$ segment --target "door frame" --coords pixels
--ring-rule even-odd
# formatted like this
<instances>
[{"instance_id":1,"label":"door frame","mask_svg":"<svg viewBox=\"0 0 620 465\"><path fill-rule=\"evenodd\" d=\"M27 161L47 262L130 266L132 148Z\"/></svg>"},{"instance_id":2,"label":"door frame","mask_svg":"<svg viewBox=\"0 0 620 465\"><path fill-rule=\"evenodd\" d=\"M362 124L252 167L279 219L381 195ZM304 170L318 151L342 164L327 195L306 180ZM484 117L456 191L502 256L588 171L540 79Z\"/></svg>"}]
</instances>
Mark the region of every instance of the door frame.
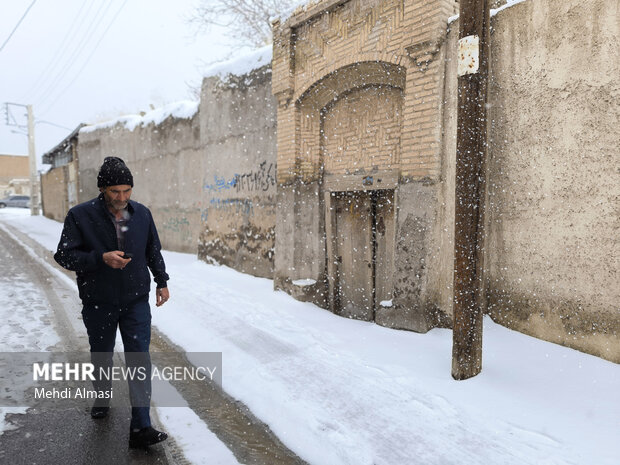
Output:
<instances>
[{"instance_id":1,"label":"door frame","mask_svg":"<svg viewBox=\"0 0 620 465\"><path fill-rule=\"evenodd\" d=\"M374 180L381 179L381 187L372 184L364 186L362 184L369 176L353 175L337 175L325 176L325 181L323 185L323 197L325 228L325 274L327 282L327 302L328 308L332 313L339 314L340 307L338 287L339 282L338 264L334 261L337 248L335 233L336 219L335 201L337 193L354 192L366 192L372 195L373 191L386 190L391 190L394 204L394 219L396 223L397 210L396 206L398 178L393 172L374 175ZM373 216L372 240L373 248L373 285L376 279L375 275L376 265L376 227L375 223L376 219L376 202L372 201ZM374 321L378 305L376 301L376 291L373 289L373 316L372 321ZM395 237L392 242L395 246Z\"/></svg>"}]
</instances>

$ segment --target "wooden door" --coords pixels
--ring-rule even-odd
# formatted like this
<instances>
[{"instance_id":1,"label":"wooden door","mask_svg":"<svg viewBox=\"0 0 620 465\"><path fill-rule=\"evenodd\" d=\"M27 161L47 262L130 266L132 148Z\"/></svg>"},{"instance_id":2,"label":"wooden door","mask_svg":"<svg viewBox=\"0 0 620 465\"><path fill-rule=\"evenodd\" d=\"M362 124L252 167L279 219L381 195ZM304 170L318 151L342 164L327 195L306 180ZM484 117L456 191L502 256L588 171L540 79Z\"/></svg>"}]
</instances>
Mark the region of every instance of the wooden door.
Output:
<instances>
[{"instance_id":1,"label":"wooden door","mask_svg":"<svg viewBox=\"0 0 620 465\"><path fill-rule=\"evenodd\" d=\"M334 255L333 259L335 309L337 313L347 317L371 321L374 317L374 284L373 247L372 238L373 234L372 197L365 192L344 192L335 195Z\"/></svg>"}]
</instances>

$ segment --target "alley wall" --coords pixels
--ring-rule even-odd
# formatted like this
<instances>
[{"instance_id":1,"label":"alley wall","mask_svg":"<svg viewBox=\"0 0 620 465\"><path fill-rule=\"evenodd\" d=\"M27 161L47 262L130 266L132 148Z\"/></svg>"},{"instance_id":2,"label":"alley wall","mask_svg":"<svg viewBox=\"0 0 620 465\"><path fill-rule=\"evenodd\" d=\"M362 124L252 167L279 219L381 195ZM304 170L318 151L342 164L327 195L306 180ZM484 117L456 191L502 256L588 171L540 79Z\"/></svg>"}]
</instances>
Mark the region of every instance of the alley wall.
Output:
<instances>
[{"instance_id":1,"label":"alley wall","mask_svg":"<svg viewBox=\"0 0 620 465\"><path fill-rule=\"evenodd\" d=\"M41 175L41 188L42 206L43 214L47 217L59 221L64 221L67 211L76 204L76 187L77 183L76 176L76 163L72 162L68 164L51 170L46 173Z\"/></svg>"},{"instance_id":2,"label":"alley wall","mask_svg":"<svg viewBox=\"0 0 620 465\"><path fill-rule=\"evenodd\" d=\"M527 334L620 362L620 261L620 218L618 207L620 196L618 145L620 138L620 87L618 2L569 0L539 0L520 3L497 13L491 20L491 56L488 101L489 136L483 264L486 309L495 321ZM456 82L455 55L459 21L449 25L445 123L445 162L453 164L456 130ZM454 181L448 176L446 192L453 192Z\"/></svg>"},{"instance_id":3,"label":"alley wall","mask_svg":"<svg viewBox=\"0 0 620 465\"><path fill-rule=\"evenodd\" d=\"M152 211L163 247L169 250L197 254L207 262L224 264L257 276L270 277L272 272L275 219L275 116L272 109L270 69L268 65L242 76L216 77L205 78L202 86L200 102L178 104L176 108L163 108L140 116L126 117L117 121L83 128L80 134L79 157L79 201L83 202L97 196L96 175L105 156L117 156L125 160L134 177L134 188L132 198L148 206ZM168 117L156 116L161 111L170 113Z\"/></svg>"},{"instance_id":4,"label":"alley wall","mask_svg":"<svg viewBox=\"0 0 620 465\"><path fill-rule=\"evenodd\" d=\"M485 281L489 310L495 321L538 337L589 352L620 363L620 243L620 219L618 207L620 192L618 145L620 138L620 82L618 1L544 0L521 3L498 14L492 22L489 136L488 186L485 258Z\"/></svg>"},{"instance_id":5,"label":"alley wall","mask_svg":"<svg viewBox=\"0 0 620 465\"><path fill-rule=\"evenodd\" d=\"M271 66L267 65L241 76L231 76L224 80L214 77L203 80L200 108L200 123L201 145L205 155L202 159L201 170L201 224L198 248L198 257L206 261L215 261L253 275L272 278L273 272L275 233L276 175L276 120L274 99L271 95Z\"/></svg>"},{"instance_id":6,"label":"alley wall","mask_svg":"<svg viewBox=\"0 0 620 465\"><path fill-rule=\"evenodd\" d=\"M117 156L124 160L132 172L134 180L132 199L142 203L151 209L158 228L158 232L164 248L184 252L196 252L200 223L200 197L199 178L186 175L188 166L195 166L200 159L200 139L198 113L189 118L169 117L158 124L142 124L138 118L120 121L110 126L104 124L94 129L86 127L81 130L79 138L79 201L83 202L96 197L99 193L97 186L97 174L105 156Z\"/></svg>"}]
</instances>

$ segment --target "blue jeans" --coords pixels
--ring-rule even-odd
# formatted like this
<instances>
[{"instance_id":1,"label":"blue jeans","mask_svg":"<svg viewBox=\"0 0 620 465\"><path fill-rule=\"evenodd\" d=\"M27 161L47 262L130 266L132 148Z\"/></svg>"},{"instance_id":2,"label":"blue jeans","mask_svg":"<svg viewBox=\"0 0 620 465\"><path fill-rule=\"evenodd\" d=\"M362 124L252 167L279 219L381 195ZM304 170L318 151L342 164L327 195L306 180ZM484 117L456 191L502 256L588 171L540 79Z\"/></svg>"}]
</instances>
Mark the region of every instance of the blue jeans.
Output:
<instances>
[{"instance_id":1,"label":"blue jeans","mask_svg":"<svg viewBox=\"0 0 620 465\"><path fill-rule=\"evenodd\" d=\"M95 373L99 373L99 367L111 368L117 327L120 329L124 347L127 366L136 365L143 366L147 376L141 377L129 378L128 382L132 409L131 429L139 429L151 426L149 407L151 395L151 368L149 350L151 331L151 314L147 295L129 304L121 306L115 306L104 304L87 304L83 306L82 315L89 339L92 362L95 366ZM92 382L96 391L105 391L111 389L111 380L103 379ZM107 406L109 399L96 401L94 405Z\"/></svg>"}]
</instances>

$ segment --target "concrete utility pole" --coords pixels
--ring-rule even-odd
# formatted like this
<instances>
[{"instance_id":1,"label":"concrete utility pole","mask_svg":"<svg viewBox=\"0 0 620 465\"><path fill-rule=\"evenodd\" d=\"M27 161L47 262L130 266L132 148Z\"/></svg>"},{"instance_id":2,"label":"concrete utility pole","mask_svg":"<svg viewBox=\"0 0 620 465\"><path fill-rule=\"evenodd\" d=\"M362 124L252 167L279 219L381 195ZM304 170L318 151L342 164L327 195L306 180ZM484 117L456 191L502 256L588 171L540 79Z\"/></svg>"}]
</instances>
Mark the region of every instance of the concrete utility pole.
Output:
<instances>
[{"instance_id":1,"label":"concrete utility pole","mask_svg":"<svg viewBox=\"0 0 620 465\"><path fill-rule=\"evenodd\" d=\"M27 105L28 121L28 140L29 162L30 171L31 199L30 201L31 205L31 215L35 216L39 215L40 206L39 185L39 178L37 168L35 146L34 123L34 119L32 105Z\"/></svg>"},{"instance_id":2,"label":"concrete utility pole","mask_svg":"<svg viewBox=\"0 0 620 465\"><path fill-rule=\"evenodd\" d=\"M5 110L6 124L9 126L15 126L22 130L27 129L29 160L31 201L30 199L31 208L31 215L35 216L39 214L40 206L40 198L39 177L37 169L35 146L35 138L34 129L35 125L32 105L27 105L7 102L4 104ZM25 126L14 117L10 108L14 106L26 108L27 112L27 126Z\"/></svg>"},{"instance_id":3,"label":"concrete utility pole","mask_svg":"<svg viewBox=\"0 0 620 465\"><path fill-rule=\"evenodd\" d=\"M489 0L460 0L458 58L458 115L456 169L454 307L452 375L454 379L463 380L477 375L482 370L482 324L483 312L481 307L483 202L485 188L484 171L487 145L486 140L486 102L489 52Z\"/></svg>"}]
</instances>

